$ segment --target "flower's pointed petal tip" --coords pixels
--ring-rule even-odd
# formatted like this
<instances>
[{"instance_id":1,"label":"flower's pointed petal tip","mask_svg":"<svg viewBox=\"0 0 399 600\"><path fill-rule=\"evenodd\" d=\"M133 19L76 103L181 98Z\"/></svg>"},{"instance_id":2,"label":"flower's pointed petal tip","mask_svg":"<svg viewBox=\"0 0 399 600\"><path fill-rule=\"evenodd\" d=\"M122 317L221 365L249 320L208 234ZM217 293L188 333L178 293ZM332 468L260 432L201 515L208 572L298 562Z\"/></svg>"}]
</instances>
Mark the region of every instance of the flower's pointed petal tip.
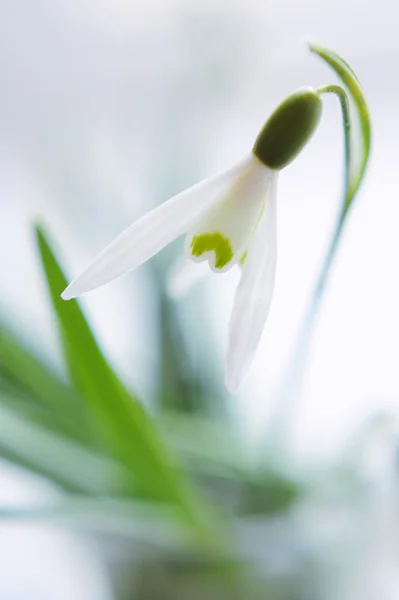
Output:
<instances>
[{"instance_id":1,"label":"flower's pointed petal tip","mask_svg":"<svg viewBox=\"0 0 399 600\"><path fill-rule=\"evenodd\" d=\"M66 301L76 298L78 294L76 292L73 284L70 284L60 295L62 299Z\"/></svg>"},{"instance_id":2,"label":"flower's pointed petal tip","mask_svg":"<svg viewBox=\"0 0 399 600\"><path fill-rule=\"evenodd\" d=\"M84 295L95 288L86 282L85 284L84 274L81 276L71 282L64 290L60 295L62 299L66 301L78 298Z\"/></svg>"},{"instance_id":3,"label":"flower's pointed petal tip","mask_svg":"<svg viewBox=\"0 0 399 600\"><path fill-rule=\"evenodd\" d=\"M225 370L224 383L227 390L231 396L237 396L237 395L241 389L241 387L247 373L239 373L237 369L233 367L229 364L229 354L227 354L226 359Z\"/></svg>"},{"instance_id":4,"label":"flower's pointed petal tip","mask_svg":"<svg viewBox=\"0 0 399 600\"><path fill-rule=\"evenodd\" d=\"M226 388L230 395L231 396L237 396L237 395L240 390L242 381L239 381L233 377L233 378L230 379L226 377L225 380L225 384Z\"/></svg>"},{"instance_id":5,"label":"flower's pointed petal tip","mask_svg":"<svg viewBox=\"0 0 399 600\"><path fill-rule=\"evenodd\" d=\"M61 299L65 301L72 299L72 296L71 296L69 291L67 287L60 295Z\"/></svg>"}]
</instances>

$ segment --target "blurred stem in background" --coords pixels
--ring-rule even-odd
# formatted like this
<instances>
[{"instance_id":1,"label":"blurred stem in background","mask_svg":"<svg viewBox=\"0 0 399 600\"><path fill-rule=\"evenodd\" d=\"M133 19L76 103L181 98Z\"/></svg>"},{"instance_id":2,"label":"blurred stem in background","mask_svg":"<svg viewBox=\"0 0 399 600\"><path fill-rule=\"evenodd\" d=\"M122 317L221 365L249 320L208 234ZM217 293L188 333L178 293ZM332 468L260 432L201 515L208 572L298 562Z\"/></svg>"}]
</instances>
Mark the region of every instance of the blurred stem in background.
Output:
<instances>
[{"instance_id":1,"label":"blurred stem in background","mask_svg":"<svg viewBox=\"0 0 399 600\"><path fill-rule=\"evenodd\" d=\"M218 355L217 345L213 339L214 333L206 313L207 309L202 292L195 289L195 294L181 295L177 298L169 292L170 269L161 256L152 261L148 266L152 274L153 290L157 301L159 318L159 331L160 363L156 394L158 411L171 411L193 416L222 419L226 425L233 413L228 407L228 401L221 374L217 371L221 361Z\"/></svg>"}]
</instances>

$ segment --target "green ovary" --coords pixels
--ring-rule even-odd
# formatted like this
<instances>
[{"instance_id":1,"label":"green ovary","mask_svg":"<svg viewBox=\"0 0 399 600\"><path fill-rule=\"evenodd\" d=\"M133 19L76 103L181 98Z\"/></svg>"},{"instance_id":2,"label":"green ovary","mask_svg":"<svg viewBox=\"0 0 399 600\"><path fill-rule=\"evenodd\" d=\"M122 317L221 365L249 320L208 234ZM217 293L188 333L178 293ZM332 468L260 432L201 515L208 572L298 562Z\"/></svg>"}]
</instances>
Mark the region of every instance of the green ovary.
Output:
<instances>
[{"instance_id":1,"label":"green ovary","mask_svg":"<svg viewBox=\"0 0 399 600\"><path fill-rule=\"evenodd\" d=\"M215 255L215 266L217 269L221 269L231 261L234 255L230 241L219 232L209 233L194 236L191 243L192 256L199 257L206 252L214 251Z\"/></svg>"}]
</instances>

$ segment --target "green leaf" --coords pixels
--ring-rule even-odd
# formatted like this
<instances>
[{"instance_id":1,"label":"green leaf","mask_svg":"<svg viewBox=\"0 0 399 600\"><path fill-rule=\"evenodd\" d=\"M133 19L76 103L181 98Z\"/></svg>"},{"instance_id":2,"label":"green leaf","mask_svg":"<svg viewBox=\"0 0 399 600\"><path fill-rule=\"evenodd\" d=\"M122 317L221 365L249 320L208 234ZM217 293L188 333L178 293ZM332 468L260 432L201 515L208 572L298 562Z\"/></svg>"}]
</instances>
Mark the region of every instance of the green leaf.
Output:
<instances>
[{"instance_id":1,"label":"green leaf","mask_svg":"<svg viewBox=\"0 0 399 600\"><path fill-rule=\"evenodd\" d=\"M90 447L95 446L94 440L89 434L87 416L83 410L83 405L75 391L64 382L41 360L34 355L33 351L27 348L12 331L1 325L0 330L0 403L4 403L22 416L52 431L63 435Z\"/></svg>"},{"instance_id":2,"label":"green leaf","mask_svg":"<svg viewBox=\"0 0 399 600\"><path fill-rule=\"evenodd\" d=\"M62 407L71 411L81 410L76 392L72 391L50 368L19 340L17 336L2 323L0 323L0 372L3 377L16 385L33 399L38 400L43 404L58 408Z\"/></svg>"},{"instance_id":3,"label":"green leaf","mask_svg":"<svg viewBox=\"0 0 399 600\"><path fill-rule=\"evenodd\" d=\"M157 416L157 423L169 441L192 471L205 474L220 475L224 477L230 476L244 480L248 478L253 466L250 459L250 452L243 439L230 427L206 418L193 417L176 412L166 412Z\"/></svg>"},{"instance_id":4,"label":"green leaf","mask_svg":"<svg viewBox=\"0 0 399 600\"><path fill-rule=\"evenodd\" d=\"M332 91L338 94L343 112L345 137L346 137L347 167L346 187L344 195L343 218L347 213L364 177L370 154L371 144L371 127L370 114L363 90L355 73L350 65L341 57L333 51L314 44L309 44L310 50L321 58L332 68L346 88L353 102L356 111L360 126L360 135L359 142L360 158L356 157L352 149L350 113L344 96L340 94L339 89L332 89L337 86L327 86L319 91Z\"/></svg>"},{"instance_id":5,"label":"green leaf","mask_svg":"<svg viewBox=\"0 0 399 600\"><path fill-rule=\"evenodd\" d=\"M62 410L55 410L34 400L29 396L16 387L0 378L0 403L11 409L15 413L29 421L36 424L57 435L58 434L77 442L87 447L96 447L88 433L87 427L83 421L73 417L68 413L65 414Z\"/></svg>"},{"instance_id":6,"label":"green leaf","mask_svg":"<svg viewBox=\"0 0 399 600\"><path fill-rule=\"evenodd\" d=\"M95 498L69 495L55 502L26 507L0 506L0 520L29 521L37 521L56 524L79 530L116 535L138 541L149 542L159 547L174 549L186 541L184 533L179 524L175 511L160 505L116 498Z\"/></svg>"},{"instance_id":7,"label":"green leaf","mask_svg":"<svg viewBox=\"0 0 399 600\"><path fill-rule=\"evenodd\" d=\"M43 428L28 421L4 406L0 404L0 456L22 467L47 478L66 490L88 494L117 494L121 488L121 482L132 476L110 459L105 459L61 436L55 435Z\"/></svg>"},{"instance_id":8,"label":"green leaf","mask_svg":"<svg viewBox=\"0 0 399 600\"><path fill-rule=\"evenodd\" d=\"M169 290L171 277L170 263L160 256L148 265L148 271L152 277L152 290L155 297L158 314L160 341L160 370L158 380L157 409L200 415L205 415L223 419L224 424L228 417L226 393L219 376L214 371L219 361L214 345L210 341L213 335L206 323L201 293L196 292L184 298L172 298ZM189 335L186 334L189 320ZM195 359L200 356L201 360Z\"/></svg>"},{"instance_id":9,"label":"green leaf","mask_svg":"<svg viewBox=\"0 0 399 600\"><path fill-rule=\"evenodd\" d=\"M247 516L252 515L259 515L270 516L285 512L299 499L301 492L299 485L285 477L285 476L277 471L261 472L250 481L246 481L242 489L239 508L239 513Z\"/></svg>"},{"instance_id":10,"label":"green leaf","mask_svg":"<svg viewBox=\"0 0 399 600\"><path fill-rule=\"evenodd\" d=\"M152 422L139 402L129 394L104 357L86 320L76 300L65 302L59 296L67 284L67 281L52 251L44 231L40 226L36 226L36 233L41 259L50 293L52 304L56 315L66 361L70 375L86 403L93 425L109 452L135 474L140 489L144 490L148 496L160 501L177 505L182 518L190 525L202 529L205 523L208 530L210 515L196 493L192 490Z\"/></svg>"}]
</instances>

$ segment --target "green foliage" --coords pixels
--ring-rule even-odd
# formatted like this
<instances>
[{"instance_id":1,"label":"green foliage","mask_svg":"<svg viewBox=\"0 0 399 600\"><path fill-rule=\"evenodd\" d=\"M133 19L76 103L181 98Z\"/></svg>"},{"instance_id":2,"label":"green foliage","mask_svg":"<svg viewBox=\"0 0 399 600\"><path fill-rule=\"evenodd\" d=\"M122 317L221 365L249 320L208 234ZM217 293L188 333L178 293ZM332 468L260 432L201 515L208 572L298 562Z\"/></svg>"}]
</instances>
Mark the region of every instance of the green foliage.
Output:
<instances>
[{"instance_id":1,"label":"green foliage","mask_svg":"<svg viewBox=\"0 0 399 600\"><path fill-rule=\"evenodd\" d=\"M0 456L53 482L69 494L56 506L16 511L6 508L0 513L3 517L53 519L66 523L83 522L89 513L104 515L104 528L117 533L137 531L137 506L152 518L139 517L147 524L151 520L154 527L174 529L175 534L183 527L193 533L198 542L219 546L218 536L222 521L202 498L201 488L220 506L245 514L258 513L270 515L294 501L297 494L283 497L279 492L294 485L282 477L271 480L269 474L254 471L242 441L233 430L229 419L213 421L200 415L202 410L198 402L210 403L209 398L198 395L196 374L187 370L184 392L189 396L195 393L195 401L187 400L185 406L197 406L193 413L165 412L161 403L156 419L149 417L139 400L128 391L105 358L77 301L65 302L59 297L67 282L42 227L35 229L39 252L59 333L68 374L67 382L63 380L10 330L3 325L0 330ZM173 341L178 326L172 322L175 314L168 299L167 328L162 327L164 348L173 348L171 370L177 371L181 368L184 349ZM87 526L100 527L102 519L86 518ZM117 517L105 516L112 505L122 512ZM166 296L161 289L162 315ZM220 401L214 391L214 403ZM196 489L189 480L197 481Z\"/></svg>"},{"instance_id":2,"label":"green foliage","mask_svg":"<svg viewBox=\"0 0 399 600\"><path fill-rule=\"evenodd\" d=\"M299 497L301 494L298 485L283 476L283 474L271 470L263 473L261 477L249 482L244 488L240 502L240 511L244 514L248 515L281 514L288 510Z\"/></svg>"},{"instance_id":3,"label":"green foliage","mask_svg":"<svg viewBox=\"0 0 399 600\"><path fill-rule=\"evenodd\" d=\"M0 410L0 455L17 464L47 478L69 492L96 495L117 493L120 482L126 480L126 475L122 468L115 464L108 458L99 455L59 433L53 433L50 422L48 427L41 426L18 414L18 409L13 402L13 398L2 392Z\"/></svg>"},{"instance_id":4,"label":"green foliage","mask_svg":"<svg viewBox=\"0 0 399 600\"><path fill-rule=\"evenodd\" d=\"M19 521L33 520L45 523L53 523L97 533L109 534L139 541L158 543L162 531L162 546L170 550L175 550L177 545L187 544L187 540L180 527L174 511L148 502L141 502L135 499L126 499L114 497L95 497L88 495L69 494L60 501L47 502L39 507L24 508L16 507L0 507L0 519Z\"/></svg>"},{"instance_id":5,"label":"green foliage","mask_svg":"<svg viewBox=\"0 0 399 600\"><path fill-rule=\"evenodd\" d=\"M121 463L134 474L135 480L142 494L149 499L171 504L179 510L183 520L196 527L201 527L207 521L206 511L197 494L192 493L188 482L178 467L176 458L172 456L142 405L126 389L104 357L86 320L76 300L65 303L60 297L61 292L67 286L67 281L51 249L43 229L37 225L36 230L39 249L54 311L56 315L65 358L71 379L79 392L93 428L105 452ZM126 491L130 493L130 485Z\"/></svg>"}]
</instances>

